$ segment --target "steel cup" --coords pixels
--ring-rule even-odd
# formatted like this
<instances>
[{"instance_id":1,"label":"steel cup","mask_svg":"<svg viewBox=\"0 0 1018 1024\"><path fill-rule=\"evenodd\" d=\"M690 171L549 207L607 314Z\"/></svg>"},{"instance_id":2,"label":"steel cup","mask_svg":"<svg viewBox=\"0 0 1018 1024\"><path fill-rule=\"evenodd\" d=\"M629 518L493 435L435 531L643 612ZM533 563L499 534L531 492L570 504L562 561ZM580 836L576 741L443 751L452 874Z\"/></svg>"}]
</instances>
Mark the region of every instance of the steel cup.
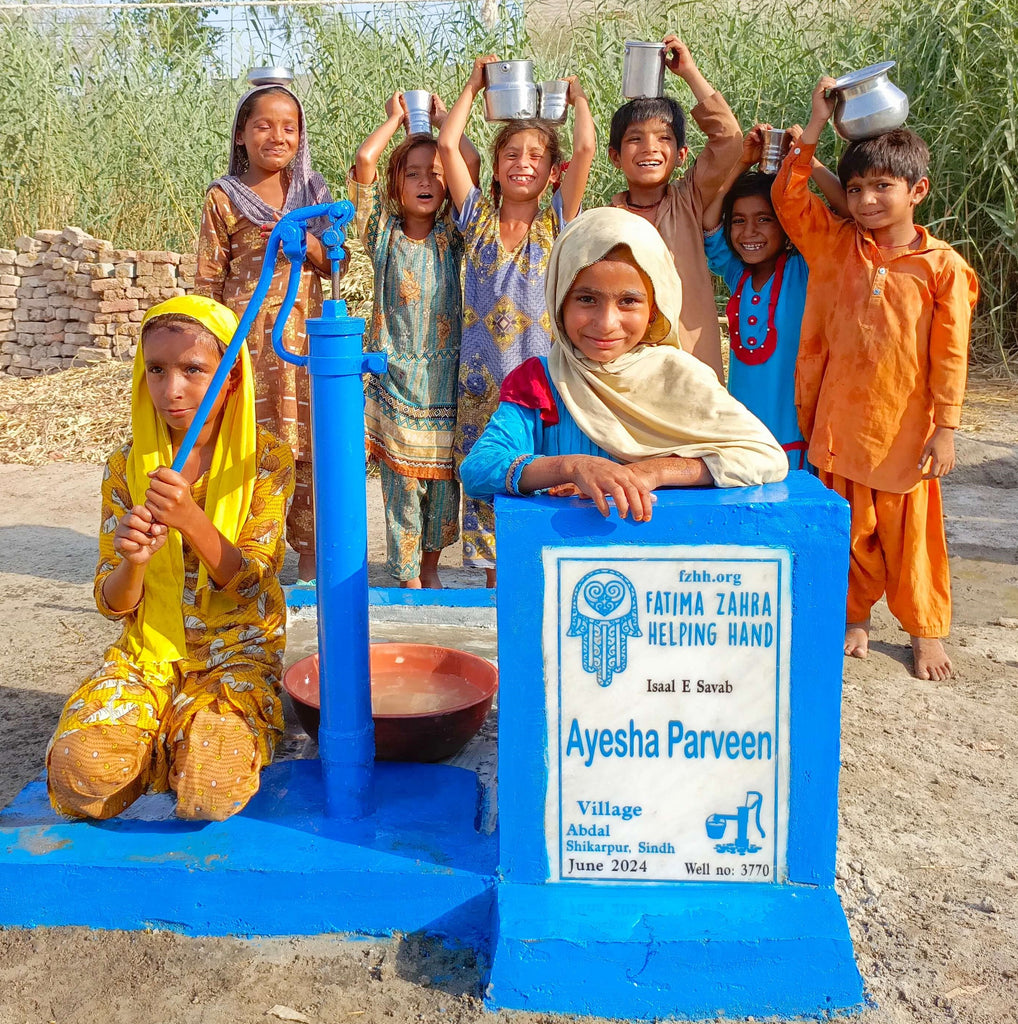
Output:
<instances>
[{"instance_id":1,"label":"steel cup","mask_svg":"<svg viewBox=\"0 0 1018 1024\"><path fill-rule=\"evenodd\" d=\"M538 83L539 103L539 117L555 124L563 124L567 119L569 82L561 79L557 79Z\"/></svg>"},{"instance_id":2,"label":"steel cup","mask_svg":"<svg viewBox=\"0 0 1018 1024\"><path fill-rule=\"evenodd\" d=\"M622 84L622 94L624 98L629 99L644 97L659 97L663 95L664 65L665 50L662 44L627 40L625 44Z\"/></svg>"},{"instance_id":3,"label":"steel cup","mask_svg":"<svg viewBox=\"0 0 1018 1024\"><path fill-rule=\"evenodd\" d=\"M786 130L782 128L763 129L763 142L762 153L759 163L759 170L766 174L775 174L779 170L786 151L785 141L786 137Z\"/></svg>"},{"instance_id":4,"label":"steel cup","mask_svg":"<svg viewBox=\"0 0 1018 1024\"><path fill-rule=\"evenodd\" d=\"M431 134L431 94L428 90L416 89L402 92L403 100L407 112L406 119L406 130L408 135L419 134Z\"/></svg>"}]
</instances>

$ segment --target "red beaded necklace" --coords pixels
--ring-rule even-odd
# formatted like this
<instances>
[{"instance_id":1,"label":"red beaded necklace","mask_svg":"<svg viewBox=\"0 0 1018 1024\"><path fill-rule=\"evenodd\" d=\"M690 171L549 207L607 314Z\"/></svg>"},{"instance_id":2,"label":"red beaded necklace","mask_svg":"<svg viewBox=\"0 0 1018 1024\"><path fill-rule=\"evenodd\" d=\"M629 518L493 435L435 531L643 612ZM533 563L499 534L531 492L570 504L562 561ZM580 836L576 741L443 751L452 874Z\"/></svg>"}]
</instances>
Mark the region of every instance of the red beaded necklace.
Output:
<instances>
[{"instance_id":1,"label":"red beaded necklace","mask_svg":"<svg viewBox=\"0 0 1018 1024\"><path fill-rule=\"evenodd\" d=\"M758 365L767 361L775 351L777 344L777 333L775 323L775 313L788 254L783 253L777 260L770 292L766 332L762 342L755 337L742 340L739 324L739 315L743 289L752 272L751 268L747 267L726 307L726 314L729 322L730 348L732 354L741 362L748 365ZM748 320L752 326L755 322L757 317L751 316ZM751 301L755 304L759 302L759 296L755 295Z\"/></svg>"}]
</instances>

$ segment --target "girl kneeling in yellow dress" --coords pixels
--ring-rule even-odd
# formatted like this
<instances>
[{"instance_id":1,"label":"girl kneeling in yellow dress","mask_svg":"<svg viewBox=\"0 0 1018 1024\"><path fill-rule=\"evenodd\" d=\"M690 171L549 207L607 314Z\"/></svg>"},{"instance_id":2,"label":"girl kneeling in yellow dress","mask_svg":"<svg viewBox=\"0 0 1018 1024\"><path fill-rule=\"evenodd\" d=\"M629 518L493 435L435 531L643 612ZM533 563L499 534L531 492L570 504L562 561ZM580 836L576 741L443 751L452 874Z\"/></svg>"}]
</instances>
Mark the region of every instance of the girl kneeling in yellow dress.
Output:
<instances>
[{"instance_id":1,"label":"girl kneeling in yellow dress","mask_svg":"<svg viewBox=\"0 0 1018 1024\"><path fill-rule=\"evenodd\" d=\"M235 313L211 299L191 296L171 299L147 311L134 364L131 440L108 459L104 476L95 600L104 616L124 622L120 639L106 651L102 666L68 699L47 752L48 791L55 810L70 816L105 819L121 813L145 791L175 790L179 817L221 820L241 810L258 788L260 768L269 763L284 727L279 684L285 640L286 609L278 574L283 562L285 519L295 480L291 449L256 423L250 359L244 346L180 474L169 468L238 324Z\"/></svg>"}]
</instances>

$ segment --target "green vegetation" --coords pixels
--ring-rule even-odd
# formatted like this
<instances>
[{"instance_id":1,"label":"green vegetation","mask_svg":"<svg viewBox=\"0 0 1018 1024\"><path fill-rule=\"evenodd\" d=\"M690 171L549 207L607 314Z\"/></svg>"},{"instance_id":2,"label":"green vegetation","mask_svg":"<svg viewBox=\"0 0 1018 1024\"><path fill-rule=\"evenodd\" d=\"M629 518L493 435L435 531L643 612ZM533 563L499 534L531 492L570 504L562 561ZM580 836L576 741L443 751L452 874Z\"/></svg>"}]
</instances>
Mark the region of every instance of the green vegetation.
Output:
<instances>
[{"instance_id":1,"label":"green vegetation","mask_svg":"<svg viewBox=\"0 0 1018 1024\"><path fill-rule=\"evenodd\" d=\"M264 46L245 63L283 62L300 68L297 89L305 100L316 163L338 195L359 140L381 119L384 99L398 88L431 87L451 104L475 55L534 56L539 77L580 73L604 139L611 114L620 101L622 42L627 38L654 39L673 26L684 35L706 76L721 89L746 128L758 119L780 124L806 121L810 88L822 72L839 73L887 58L899 61L892 77L912 99L909 124L931 144L933 192L923 217L934 232L957 246L978 270L984 292L973 346L981 361L1007 362L1018 355L1018 95L1017 0L900 0L869 6L846 2L823 5L680 2L664 6L641 0L624 6L616 2L580 6L568 21L542 22L540 7L531 5L529 23L510 13L490 32L479 22L476 6L450 4L439 17L412 6L376 8L372 16L344 17L334 8L284 8L276 16L254 9L249 17ZM0 17L0 141L7 160L0 186L0 244L38 228L75 223L124 247L193 248L204 189L225 167L229 123L243 84L223 76L218 39L198 11L140 15L131 11L53 19L27 13ZM589 203L596 206L620 186L603 149L591 177ZM842 145L829 131L821 155L833 163ZM492 134L478 112L470 129L481 144ZM687 102L683 84L671 78L667 88ZM694 154L702 142L693 129L689 138Z\"/></svg>"}]
</instances>

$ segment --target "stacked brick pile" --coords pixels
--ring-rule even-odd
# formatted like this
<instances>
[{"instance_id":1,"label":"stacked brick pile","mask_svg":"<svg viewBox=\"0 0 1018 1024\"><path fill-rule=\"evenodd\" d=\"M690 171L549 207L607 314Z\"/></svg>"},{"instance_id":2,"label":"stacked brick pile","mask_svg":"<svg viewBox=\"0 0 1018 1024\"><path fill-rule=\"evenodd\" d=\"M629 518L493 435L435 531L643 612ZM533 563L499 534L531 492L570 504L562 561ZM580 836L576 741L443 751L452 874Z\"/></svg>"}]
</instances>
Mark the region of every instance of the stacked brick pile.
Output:
<instances>
[{"instance_id":1,"label":"stacked brick pile","mask_svg":"<svg viewBox=\"0 0 1018 1024\"><path fill-rule=\"evenodd\" d=\"M17 254L13 249L0 249L0 347L0 368L3 364L3 356L15 350L17 338L14 315L17 305L16 293L20 280L15 263Z\"/></svg>"},{"instance_id":2,"label":"stacked brick pile","mask_svg":"<svg viewBox=\"0 0 1018 1024\"><path fill-rule=\"evenodd\" d=\"M108 241L92 237L77 227L69 227L62 231L46 230L15 240L15 251L0 250L0 370L16 375L27 376L110 359L127 359L133 355L145 310L159 301L186 293L193 288L196 258L163 251L116 250Z\"/></svg>"}]
</instances>

